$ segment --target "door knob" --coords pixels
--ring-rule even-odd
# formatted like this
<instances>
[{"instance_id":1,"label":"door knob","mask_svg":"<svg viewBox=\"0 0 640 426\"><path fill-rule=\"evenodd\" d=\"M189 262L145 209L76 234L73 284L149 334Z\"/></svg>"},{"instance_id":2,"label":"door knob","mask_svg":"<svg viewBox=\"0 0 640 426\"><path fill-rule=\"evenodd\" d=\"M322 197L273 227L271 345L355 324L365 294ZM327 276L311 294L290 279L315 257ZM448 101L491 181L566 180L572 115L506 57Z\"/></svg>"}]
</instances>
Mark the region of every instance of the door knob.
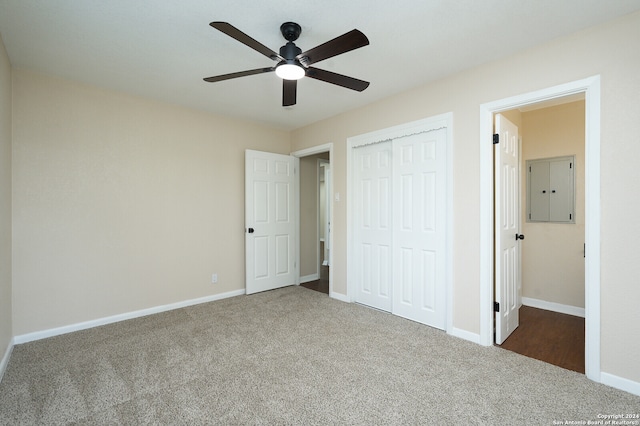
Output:
<instances>
[{"instance_id":1,"label":"door knob","mask_svg":"<svg viewBox=\"0 0 640 426\"><path fill-rule=\"evenodd\" d=\"M254 228L248 228L248 233L254 233Z\"/></svg>"},{"instance_id":2,"label":"door knob","mask_svg":"<svg viewBox=\"0 0 640 426\"><path fill-rule=\"evenodd\" d=\"M515 239L518 240L522 240L526 237L522 234L515 234Z\"/></svg>"}]
</instances>

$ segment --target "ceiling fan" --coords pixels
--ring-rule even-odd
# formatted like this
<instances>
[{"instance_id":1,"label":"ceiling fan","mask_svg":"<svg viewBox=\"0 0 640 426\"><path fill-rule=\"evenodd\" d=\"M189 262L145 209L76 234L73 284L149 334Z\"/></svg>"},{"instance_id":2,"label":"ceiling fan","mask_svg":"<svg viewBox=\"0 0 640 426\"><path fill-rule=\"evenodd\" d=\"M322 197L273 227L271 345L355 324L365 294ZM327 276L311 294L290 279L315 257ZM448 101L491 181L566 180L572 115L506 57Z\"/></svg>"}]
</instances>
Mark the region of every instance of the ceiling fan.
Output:
<instances>
[{"instance_id":1,"label":"ceiling fan","mask_svg":"<svg viewBox=\"0 0 640 426\"><path fill-rule=\"evenodd\" d=\"M277 53L239 30L227 22L216 22L210 22L211 26L260 53L277 62L275 66L244 71L204 78L208 82L215 82L262 73L275 72L283 81L283 93L282 106L296 105L297 80L305 76L354 90L363 91L369 86L369 82L313 67L311 65L318 62L361 47L368 45L369 41L363 33L355 29L307 51L303 52L293 42L298 39L301 32L301 26L292 22L286 22L281 25L280 30L287 42Z\"/></svg>"}]
</instances>

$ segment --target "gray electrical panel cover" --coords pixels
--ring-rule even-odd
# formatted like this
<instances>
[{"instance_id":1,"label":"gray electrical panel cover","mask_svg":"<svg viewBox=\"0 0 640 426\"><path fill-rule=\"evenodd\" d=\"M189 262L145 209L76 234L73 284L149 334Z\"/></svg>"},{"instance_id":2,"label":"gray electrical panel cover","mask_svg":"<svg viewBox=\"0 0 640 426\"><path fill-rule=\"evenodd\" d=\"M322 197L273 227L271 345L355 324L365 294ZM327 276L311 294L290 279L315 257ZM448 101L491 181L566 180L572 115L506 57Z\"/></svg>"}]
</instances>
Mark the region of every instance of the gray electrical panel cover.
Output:
<instances>
[{"instance_id":1,"label":"gray electrical panel cover","mask_svg":"<svg viewBox=\"0 0 640 426\"><path fill-rule=\"evenodd\" d=\"M575 223L575 156L560 157L531 160L527 160L526 164L527 180L527 214L526 218L528 222Z\"/></svg>"}]
</instances>

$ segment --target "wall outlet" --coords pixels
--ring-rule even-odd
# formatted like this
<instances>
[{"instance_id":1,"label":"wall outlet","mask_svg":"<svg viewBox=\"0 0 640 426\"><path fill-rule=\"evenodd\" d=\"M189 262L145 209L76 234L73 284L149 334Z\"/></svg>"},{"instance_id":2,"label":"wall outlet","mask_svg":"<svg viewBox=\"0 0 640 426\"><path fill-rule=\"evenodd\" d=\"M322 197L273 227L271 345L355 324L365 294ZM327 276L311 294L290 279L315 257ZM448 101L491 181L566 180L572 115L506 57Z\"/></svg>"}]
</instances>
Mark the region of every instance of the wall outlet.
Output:
<instances>
[{"instance_id":1,"label":"wall outlet","mask_svg":"<svg viewBox=\"0 0 640 426\"><path fill-rule=\"evenodd\" d=\"M218 275L217 273L213 273L211 279L212 284L216 284L218 281Z\"/></svg>"}]
</instances>

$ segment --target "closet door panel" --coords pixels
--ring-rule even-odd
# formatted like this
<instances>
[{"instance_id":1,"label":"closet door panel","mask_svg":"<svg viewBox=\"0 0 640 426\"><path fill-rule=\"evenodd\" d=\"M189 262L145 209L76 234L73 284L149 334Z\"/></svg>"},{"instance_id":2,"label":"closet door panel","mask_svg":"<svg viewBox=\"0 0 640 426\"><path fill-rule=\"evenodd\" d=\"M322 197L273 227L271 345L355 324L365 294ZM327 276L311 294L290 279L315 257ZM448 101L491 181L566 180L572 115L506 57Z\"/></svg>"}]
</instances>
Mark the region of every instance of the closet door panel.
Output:
<instances>
[{"instance_id":1,"label":"closet door panel","mask_svg":"<svg viewBox=\"0 0 640 426\"><path fill-rule=\"evenodd\" d=\"M384 142L354 149L355 180L354 191L355 206L354 219L355 259L357 271L357 284L356 301L386 311L391 311L392 285L392 253L391 192L392 167L391 156L391 142Z\"/></svg>"},{"instance_id":2,"label":"closet door panel","mask_svg":"<svg viewBox=\"0 0 640 426\"><path fill-rule=\"evenodd\" d=\"M446 129L442 129L399 138L393 140L394 223L393 230L394 272L393 313L406 318L443 329L445 325L445 266L446 158Z\"/></svg>"}]
</instances>

